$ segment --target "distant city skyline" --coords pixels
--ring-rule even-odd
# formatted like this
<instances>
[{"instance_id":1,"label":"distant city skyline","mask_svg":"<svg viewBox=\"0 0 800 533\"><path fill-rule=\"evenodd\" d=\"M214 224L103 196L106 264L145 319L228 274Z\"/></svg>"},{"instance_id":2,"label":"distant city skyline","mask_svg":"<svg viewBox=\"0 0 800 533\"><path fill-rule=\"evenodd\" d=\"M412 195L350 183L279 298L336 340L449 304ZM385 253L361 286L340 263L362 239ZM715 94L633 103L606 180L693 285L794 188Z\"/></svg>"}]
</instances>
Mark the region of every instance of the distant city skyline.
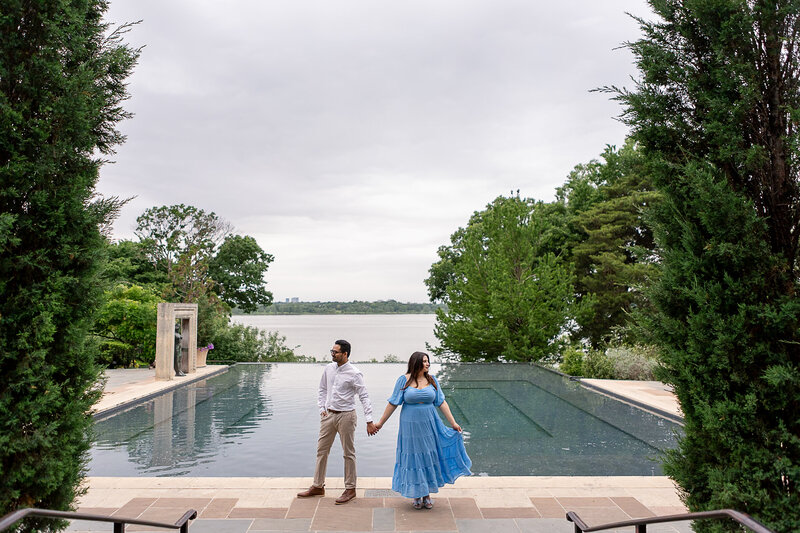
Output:
<instances>
[{"instance_id":1,"label":"distant city skyline","mask_svg":"<svg viewBox=\"0 0 800 533\"><path fill-rule=\"evenodd\" d=\"M101 172L98 192L131 199L114 226L115 239L133 238L136 217L150 207L183 203L216 213L276 257L265 278L276 299L428 302L424 280L440 246L448 244L450 235L496 197L519 189L521 195L549 201L574 166L598 157L607 144L622 145L628 129L616 119L622 109L606 95L589 90L606 85L630 86L635 72L630 53L620 44L639 37L638 25L625 12L650 18L645 0L530 2L521 0L425 2L421 1L341 0L334 2L236 0L231 6L200 0L115 0L110 3L109 22L143 21L124 36L134 46L145 46L129 86L131 97L124 105L136 116L120 125L128 140Z\"/></svg>"}]
</instances>

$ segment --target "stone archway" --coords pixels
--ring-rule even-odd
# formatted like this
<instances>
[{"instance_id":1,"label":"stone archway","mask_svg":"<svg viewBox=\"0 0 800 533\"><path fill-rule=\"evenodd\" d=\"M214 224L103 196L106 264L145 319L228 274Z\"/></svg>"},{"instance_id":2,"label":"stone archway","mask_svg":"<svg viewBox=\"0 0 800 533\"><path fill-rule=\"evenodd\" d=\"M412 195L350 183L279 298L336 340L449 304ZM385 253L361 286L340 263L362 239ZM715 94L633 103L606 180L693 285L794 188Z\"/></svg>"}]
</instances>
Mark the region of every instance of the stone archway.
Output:
<instances>
[{"instance_id":1,"label":"stone archway","mask_svg":"<svg viewBox=\"0 0 800 533\"><path fill-rule=\"evenodd\" d=\"M181 371L188 374L196 372L197 364L197 326L198 308L197 304L183 303L159 303L157 317L157 332L155 366L157 380L173 380L175 373L173 364L175 345L175 328L176 320L181 320Z\"/></svg>"}]
</instances>

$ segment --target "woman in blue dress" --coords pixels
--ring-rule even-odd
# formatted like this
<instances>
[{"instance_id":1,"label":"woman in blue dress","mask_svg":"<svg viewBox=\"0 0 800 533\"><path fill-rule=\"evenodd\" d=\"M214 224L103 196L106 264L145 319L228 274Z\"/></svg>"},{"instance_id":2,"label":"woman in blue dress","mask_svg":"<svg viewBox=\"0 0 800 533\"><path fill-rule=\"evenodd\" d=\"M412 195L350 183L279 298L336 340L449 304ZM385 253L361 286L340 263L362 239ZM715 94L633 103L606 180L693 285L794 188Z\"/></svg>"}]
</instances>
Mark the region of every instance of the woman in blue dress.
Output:
<instances>
[{"instance_id":1,"label":"woman in blue dress","mask_svg":"<svg viewBox=\"0 0 800 533\"><path fill-rule=\"evenodd\" d=\"M462 428L456 423L437 381L428 371L430 365L428 355L422 352L414 352L410 357L406 374L398 378L388 404L376 427L380 429L400 404L404 405L401 410L394 471L392 481L392 489L406 497L414 499L413 505L415 509L432 509L433 503L429 494L438 492L438 488L463 475L470 475L471 461L467 455L463 441ZM447 428L434 408L438 406L453 429Z\"/></svg>"}]
</instances>

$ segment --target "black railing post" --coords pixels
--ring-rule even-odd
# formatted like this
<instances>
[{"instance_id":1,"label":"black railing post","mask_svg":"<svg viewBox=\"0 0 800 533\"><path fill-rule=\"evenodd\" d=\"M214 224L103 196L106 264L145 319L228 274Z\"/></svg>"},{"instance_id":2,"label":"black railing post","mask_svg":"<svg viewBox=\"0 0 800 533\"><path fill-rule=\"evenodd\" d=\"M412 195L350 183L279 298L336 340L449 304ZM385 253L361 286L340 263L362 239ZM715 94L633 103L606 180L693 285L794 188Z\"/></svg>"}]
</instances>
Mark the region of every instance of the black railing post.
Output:
<instances>
[{"instance_id":1,"label":"black railing post","mask_svg":"<svg viewBox=\"0 0 800 533\"><path fill-rule=\"evenodd\" d=\"M637 524L635 527L635 533L646 533L647 527L647 525L645 524Z\"/></svg>"},{"instance_id":2,"label":"black railing post","mask_svg":"<svg viewBox=\"0 0 800 533\"><path fill-rule=\"evenodd\" d=\"M125 529L125 523L123 522L114 522L113 527L113 532L116 533L124 533Z\"/></svg>"}]
</instances>

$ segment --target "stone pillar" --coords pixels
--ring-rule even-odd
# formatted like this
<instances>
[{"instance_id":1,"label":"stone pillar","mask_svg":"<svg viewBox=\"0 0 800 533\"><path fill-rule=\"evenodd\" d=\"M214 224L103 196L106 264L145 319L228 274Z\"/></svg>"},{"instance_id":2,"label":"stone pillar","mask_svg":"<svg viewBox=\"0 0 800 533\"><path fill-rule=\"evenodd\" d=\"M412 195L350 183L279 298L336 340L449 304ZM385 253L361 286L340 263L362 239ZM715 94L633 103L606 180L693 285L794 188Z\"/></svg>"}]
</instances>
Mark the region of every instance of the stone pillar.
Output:
<instances>
[{"instance_id":1,"label":"stone pillar","mask_svg":"<svg viewBox=\"0 0 800 533\"><path fill-rule=\"evenodd\" d=\"M157 309L157 332L155 364L156 370L156 380L172 380L174 377L173 360L174 356L174 328L175 321L174 304L164 303L159 303Z\"/></svg>"},{"instance_id":2,"label":"stone pillar","mask_svg":"<svg viewBox=\"0 0 800 533\"><path fill-rule=\"evenodd\" d=\"M181 320L181 346L182 350L181 369L184 373L195 373L197 366L197 324L198 308L197 304L173 303L158 303L158 310L156 352L156 380L174 380L174 370L173 366L175 343L174 335L176 318Z\"/></svg>"}]
</instances>

